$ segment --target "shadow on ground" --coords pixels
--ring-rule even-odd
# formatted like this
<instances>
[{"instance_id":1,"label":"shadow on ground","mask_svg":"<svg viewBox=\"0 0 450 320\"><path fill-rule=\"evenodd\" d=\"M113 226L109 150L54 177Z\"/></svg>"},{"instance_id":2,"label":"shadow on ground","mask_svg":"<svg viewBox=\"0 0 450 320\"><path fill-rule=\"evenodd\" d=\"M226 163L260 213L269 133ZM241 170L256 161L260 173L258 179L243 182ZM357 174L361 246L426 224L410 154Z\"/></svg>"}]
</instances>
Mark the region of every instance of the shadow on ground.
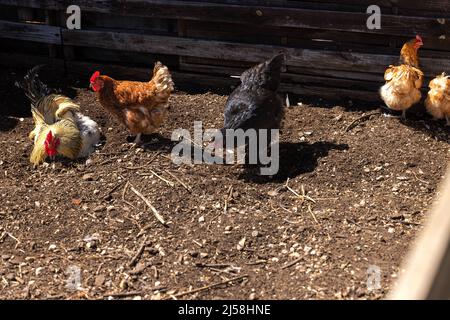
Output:
<instances>
[{"instance_id":1,"label":"shadow on ground","mask_svg":"<svg viewBox=\"0 0 450 320\"><path fill-rule=\"evenodd\" d=\"M147 135L142 135L141 140L142 138L142 144L140 147L147 151L158 151L164 153L170 153L172 149L178 142L169 139L165 137L158 133ZM126 139L128 143L133 143L136 137L137 136L128 136Z\"/></svg>"},{"instance_id":2,"label":"shadow on ground","mask_svg":"<svg viewBox=\"0 0 450 320\"><path fill-rule=\"evenodd\" d=\"M349 146L346 144L338 144L330 142L318 142L311 144L302 142L298 143L286 142L282 142L280 145L280 164L278 173L273 176L266 176L260 175L260 168L256 165L246 165L244 172L238 177L248 182L260 183L275 182L283 182L288 178L292 179L302 174L312 172L314 171L318 164L319 159L327 156L331 150L348 150Z\"/></svg>"},{"instance_id":3,"label":"shadow on ground","mask_svg":"<svg viewBox=\"0 0 450 320\"><path fill-rule=\"evenodd\" d=\"M450 126L446 126L446 120L433 120L432 117L427 114L423 114L418 116L416 115L413 117L409 117L405 120L401 120L402 124L403 124L412 128L416 131L423 133L435 140L441 142L450 143L448 138L448 134L450 130Z\"/></svg>"}]
</instances>

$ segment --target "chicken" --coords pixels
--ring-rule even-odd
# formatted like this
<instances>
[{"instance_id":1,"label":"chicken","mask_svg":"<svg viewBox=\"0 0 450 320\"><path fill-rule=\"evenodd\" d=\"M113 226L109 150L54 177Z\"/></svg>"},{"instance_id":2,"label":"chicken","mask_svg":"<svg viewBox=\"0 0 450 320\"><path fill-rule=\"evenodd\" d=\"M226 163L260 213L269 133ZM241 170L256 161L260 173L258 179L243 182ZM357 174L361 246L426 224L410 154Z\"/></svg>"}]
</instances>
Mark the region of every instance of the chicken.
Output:
<instances>
[{"instance_id":1,"label":"chicken","mask_svg":"<svg viewBox=\"0 0 450 320\"><path fill-rule=\"evenodd\" d=\"M168 100L174 89L174 85L171 76L167 67L158 62L154 66L152 79L148 82L122 81L115 80L105 75L100 75L99 71L94 72L90 80L90 85L93 91L97 92L99 100L102 106L116 117L119 122L126 126L131 133L136 135L135 144L140 144L142 134L153 134L167 117L167 112Z\"/></svg>"},{"instance_id":2,"label":"chicken","mask_svg":"<svg viewBox=\"0 0 450 320\"><path fill-rule=\"evenodd\" d=\"M224 113L225 117L224 122L224 127L221 129L224 140L214 142L226 144L226 129L241 129L245 130L250 129L279 129L284 113L283 102L277 93L281 79L281 70L284 63L284 54L280 54L268 60L243 72L240 77L241 83L231 94L226 103Z\"/></svg>"},{"instance_id":3,"label":"chicken","mask_svg":"<svg viewBox=\"0 0 450 320\"><path fill-rule=\"evenodd\" d=\"M418 50L422 45L423 47L423 42L422 38L418 35L416 35L416 38L411 40L404 44L401 50L400 57L400 64L402 64L409 65L414 67L419 68Z\"/></svg>"},{"instance_id":4,"label":"chicken","mask_svg":"<svg viewBox=\"0 0 450 320\"><path fill-rule=\"evenodd\" d=\"M69 115L71 112L64 114L64 118L50 125L45 122L44 117L33 105L31 108L33 117L36 127L33 131L34 137L34 146L30 158L31 163L36 166L45 161L48 156L53 160L58 154L71 159L77 158L81 151L82 143L80 133L76 124L72 117Z\"/></svg>"},{"instance_id":5,"label":"chicken","mask_svg":"<svg viewBox=\"0 0 450 320\"><path fill-rule=\"evenodd\" d=\"M100 131L96 122L81 113L79 105L75 104L70 98L62 95L56 94L43 83L40 80L37 73L42 66L37 66L29 71L22 82L17 82L16 85L24 90L25 94L31 101L31 110L35 127L29 134L29 138L34 141L34 147L30 157L30 162L36 166L45 161L47 156L53 159L57 154L72 159L88 157L94 150L100 139Z\"/></svg>"},{"instance_id":6,"label":"chicken","mask_svg":"<svg viewBox=\"0 0 450 320\"><path fill-rule=\"evenodd\" d=\"M423 83L424 74L419 68L418 50L423 44L421 37L417 35L416 38L404 44L401 50L400 62L400 66L394 66L392 65L385 71L384 78L386 82L384 86L381 87L380 92L381 97L385 103L391 110L402 111L402 117L405 118L407 109L420 101L421 97L420 89Z\"/></svg>"},{"instance_id":7,"label":"chicken","mask_svg":"<svg viewBox=\"0 0 450 320\"><path fill-rule=\"evenodd\" d=\"M443 74L436 77L436 78L430 81L429 86L430 90L429 90L427 98L425 104L427 111L436 119L441 119L445 118L449 127L450 125L450 77L444 73Z\"/></svg>"}]
</instances>

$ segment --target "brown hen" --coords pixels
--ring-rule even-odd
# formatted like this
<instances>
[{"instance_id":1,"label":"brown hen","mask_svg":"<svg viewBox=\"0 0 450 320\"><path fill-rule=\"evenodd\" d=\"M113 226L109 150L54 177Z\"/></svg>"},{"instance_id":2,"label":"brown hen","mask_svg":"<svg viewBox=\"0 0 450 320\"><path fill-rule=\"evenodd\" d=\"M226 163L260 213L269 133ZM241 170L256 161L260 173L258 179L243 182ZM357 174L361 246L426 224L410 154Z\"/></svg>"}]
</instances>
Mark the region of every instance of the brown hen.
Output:
<instances>
[{"instance_id":1,"label":"brown hen","mask_svg":"<svg viewBox=\"0 0 450 320\"><path fill-rule=\"evenodd\" d=\"M416 38L404 44L401 50L400 62L400 66L389 66L384 75L385 85L381 87L380 94L387 107L393 110L402 111L402 117L405 118L406 112L411 106L419 102L421 98L421 94L420 89L422 85L424 74L419 68L418 49L424 44L420 36L416 36Z\"/></svg>"},{"instance_id":2,"label":"brown hen","mask_svg":"<svg viewBox=\"0 0 450 320\"><path fill-rule=\"evenodd\" d=\"M155 132L166 118L167 114L168 100L174 89L174 85L168 68L157 61L154 68L152 79L148 82L124 81L119 81L105 75L101 75L98 71L93 74L90 80L91 88L98 93L98 97L101 105L115 116L117 120L126 126L131 133L136 135L135 144L141 144L141 134L150 134Z\"/></svg>"},{"instance_id":3,"label":"brown hen","mask_svg":"<svg viewBox=\"0 0 450 320\"><path fill-rule=\"evenodd\" d=\"M432 115L434 119L441 119L445 118L449 127L450 125L450 76L443 73L431 81L430 80L429 88L430 88L425 104L427 111Z\"/></svg>"}]
</instances>

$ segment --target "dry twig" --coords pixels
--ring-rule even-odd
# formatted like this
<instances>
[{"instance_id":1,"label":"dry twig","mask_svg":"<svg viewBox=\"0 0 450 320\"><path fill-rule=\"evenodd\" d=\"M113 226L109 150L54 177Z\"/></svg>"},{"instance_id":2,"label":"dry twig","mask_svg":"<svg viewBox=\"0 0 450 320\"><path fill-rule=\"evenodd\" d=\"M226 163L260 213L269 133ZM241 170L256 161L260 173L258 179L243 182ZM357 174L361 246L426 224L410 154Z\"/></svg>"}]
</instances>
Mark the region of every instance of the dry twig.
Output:
<instances>
[{"instance_id":1,"label":"dry twig","mask_svg":"<svg viewBox=\"0 0 450 320\"><path fill-rule=\"evenodd\" d=\"M98 165L101 166L102 166L114 161L115 160L119 157L112 157L114 158L110 158L105 160Z\"/></svg>"},{"instance_id":2,"label":"dry twig","mask_svg":"<svg viewBox=\"0 0 450 320\"><path fill-rule=\"evenodd\" d=\"M233 190L233 186L231 185L228 190L227 197L225 198L224 205L224 214L228 213L227 212L228 207L228 203L232 196Z\"/></svg>"},{"instance_id":3,"label":"dry twig","mask_svg":"<svg viewBox=\"0 0 450 320\"><path fill-rule=\"evenodd\" d=\"M122 192L122 199L125 203L125 195L129 186L129 182L127 181L124 188Z\"/></svg>"},{"instance_id":4,"label":"dry twig","mask_svg":"<svg viewBox=\"0 0 450 320\"><path fill-rule=\"evenodd\" d=\"M140 246L135 254L132 258L128 265L129 267L133 267L135 265L142 254L144 250L147 245L148 237L147 239L147 235L143 240Z\"/></svg>"},{"instance_id":5,"label":"dry twig","mask_svg":"<svg viewBox=\"0 0 450 320\"><path fill-rule=\"evenodd\" d=\"M288 185L289 181L289 178L288 178L285 185L283 186L288 190L296 196L302 200L302 204L305 200L307 200L315 204L316 202L314 199L306 195L306 193L303 185L301 186L302 190L302 195L301 195L293 189Z\"/></svg>"},{"instance_id":6,"label":"dry twig","mask_svg":"<svg viewBox=\"0 0 450 320\"><path fill-rule=\"evenodd\" d=\"M418 181L426 184L429 185L429 182L419 178L417 175L414 171L411 171L416 179Z\"/></svg>"},{"instance_id":7,"label":"dry twig","mask_svg":"<svg viewBox=\"0 0 450 320\"><path fill-rule=\"evenodd\" d=\"M295 265L296 264L302 260L303 258L304 257L300 257L296 259L295 259L281 268L282 270L283 268L283 270Z\"/></svg>"},{"instance_id":8,"label":"dry twig","mask_svg":"<svg viewBox=\"0 0 450 320\"><path fill-rule=\"evenodd\" d=\"M261 260L257 260L252 262L245 263L245 265L252 266L254 265L265 264L267 263L267 260L259 259Z\"/></svg>"},{"instance_id":9,"label":"dry twig","mask_svg":"<svg viewBox=\"0 0 450 320\"><path fill-rule=\"evenodd\" d=\"M195 240L192 240L192 242L201 248L203 248L203 245L199 242Z\"/></svg>"},{"instance_id":10,"label":"dry twig","mask_svg":"<svg viewBox=\"0 0 450 320\"><path fill-rule=\"evenodd\" d=\"M5 234L11 238L16 241L15 250L19 245L21 243L19 239L18 239L10 233L9 232L5 232L7 233Z\"/></svg>"},{"instance_id":11,"label":"dry twig","mask_svg":"<svg viewBox=\"0 0 450 320\"><path fill-rule=\"evenodd\" d=\"M133 170L144 169L148 167L157 157L162 152L158 151L145 165L132 167L126 167L127 170Z\"/></svg>"},{"instance_id":12,"label":"dry twig","mask_svg":"<svg viewBox=\"0 0 450 320\"><path fill-rule=\"evenodd\" d=\"M159 179L164 182L171 187L174 187L175 184L171 181L170 181L159 175L154 171L150 169L148 170L152 173L151 174L145 173L138 173L138 175L142 176L146 176L153 175Z\"/></svg>"},{"instance_id":13,"label":"dry twig","mask_svg":"<svg viewBox=\"0 0 450 320\"><path fill-rule=\"evenodd\" d=\"M103 196L102 199L106 199L107 198L120 187L123 183L122 181L118 183L115 186Z\"/></svg>"},{"instance_id":14,"label":"dry twig","mask_svg":"<svg viewBox=\"0 0 450 320\"><path fill-rule=\"evenodd\" d=\"M319 225L320 225L320 224L312 210L310 205L308 205L308 211L311 215L316 223Z\"/></svg>"},{"instance_id":15,"label":"dry twig","mask_svg":"<svg viewBox=\"0 0 450 320\"><path fill-rule=\"evenodd\" d=\"M233 188L234 187L230 186L227 193L227 197L225 199L224 205L224 209L223 213L225 213L226 215L228 208L228 202L231 198L232 196ZM211 229L210 228L210 227L215 220L222 215L222 212L219 213L211 219L208 225L207 230Z\"/></svg>"},{"instance_id":16,"label":"dry twig","mask_svg":"<svg viewBox=\"0 0 450 320\"><path fill-rule=\"evenodd\" d=\"M214 268L225 268L233 266L230 264L216 264L200 263L195 263L196 268L197 267Z\"/></svg>"},{"instance_id":17,"label":"dry twig","mask_svg":"<svg viewBox=\"0 0 450 320\"><path fill-rule=\"evenodd\" d=\"M202 287L196 289L190 290L172 295L169 297L176 298L190 294L192 294L208 290L224 284L228 284L228 283L249 277L245 274L240 276L229 279L219 282L209 285Z\"/></svg>"},{"instance_id":18,"label":"dry twig","mask_svg":"<svg viewBox=\"0 0 450 320\"><path fill-rule=\"evenodd\" d=\"M134 291L130 292L114 293L111 293L105 294L105 297L116 297L118 298L123 297L138 296L142 296L144 293L140 291Z\"/></svg>"},{"instance_id":19,"label":"dry twig","mask_svg":"<svg viewBox=\"0 0 450 320\"><path fill-rule=\"evenodd\" d=\"M159 222L165 226L167 226L167 224L163 217L162 216L157 210L146 197L145 197L137 190L130 184L130 190L134 192L138 197L142 199L151 210L153 214Z\"/></svg>"},{"instance_id":20,"label":"dry twig","mask_svg":"<svg viewBox=\"0 0 450 320\"><path fill-rule=\"evenodd\" d=\"M345 130L343 131L348 132L354 128L361 123L368 120L373 116L376 115L380 115L381 113L380 111L376 111L376 112L365 114L351 122L345 129Z\"/></svg>"},{"instance_id":21,"label":"dry twig","mask_svg":"<svg viewBox=\"0 0 450 320\"><path fill-rule=\"evenodd\" d=\"M167 170L164 170L165 172L171 176L184 187L187 191L192 192L192 188L188 185L185 183L180 179L174 175L174 174Z\"/></svg>"}]
</instances>

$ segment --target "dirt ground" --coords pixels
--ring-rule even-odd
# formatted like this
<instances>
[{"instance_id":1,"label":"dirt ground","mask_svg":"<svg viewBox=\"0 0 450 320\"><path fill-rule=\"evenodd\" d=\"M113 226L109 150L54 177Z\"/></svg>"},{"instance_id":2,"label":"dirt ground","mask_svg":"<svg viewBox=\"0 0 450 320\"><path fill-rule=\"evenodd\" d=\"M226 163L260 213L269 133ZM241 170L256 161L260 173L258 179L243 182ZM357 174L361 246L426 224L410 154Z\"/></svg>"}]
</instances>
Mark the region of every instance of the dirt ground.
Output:
<instances>
[{"instance_id":1,"label":"dirt ground","mask_svg":"<svg viewBox=\"0 0 450 320\"><path fill-rule=\"evenodd\" d=\"M132 148L128 142L130 135L103 110L92 93L78 83L78 88L62 90L74 97L84 111L101 125L106 143L87 161L57 161L33 170L28 159L32 144L26 137L33 126L32 119L22 111L29 105L22 94L11 85L26 70L3 69L0 87L0 299L137 299L379 299L384 297L399 275L401 261L424 222L446 167L448 156L449 130L440 122L433 122L428 118L412 117L406 121L377 114L350 125L365 113L377 111L353 108L300 105L287 109L280 149L281 165L279 174L270 178L257 175L255 170L241 165L174 165L170 158L172 130L179 128L193 130L193 122L201 119L205 128L219 128L223 120L222 110L227 97L214 94L174 94L170 101L170 116L158 135L146 138L149 143L145 150ZM381 268L381 290L367 291L367 270L372 264ZM166 220L169 225L163 226L130 187L142 193ZM80 269L81 286L75 292L66 286Z\"/></svg>"}]
</instances>

